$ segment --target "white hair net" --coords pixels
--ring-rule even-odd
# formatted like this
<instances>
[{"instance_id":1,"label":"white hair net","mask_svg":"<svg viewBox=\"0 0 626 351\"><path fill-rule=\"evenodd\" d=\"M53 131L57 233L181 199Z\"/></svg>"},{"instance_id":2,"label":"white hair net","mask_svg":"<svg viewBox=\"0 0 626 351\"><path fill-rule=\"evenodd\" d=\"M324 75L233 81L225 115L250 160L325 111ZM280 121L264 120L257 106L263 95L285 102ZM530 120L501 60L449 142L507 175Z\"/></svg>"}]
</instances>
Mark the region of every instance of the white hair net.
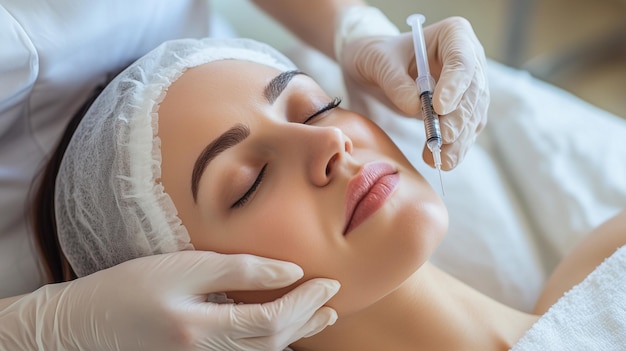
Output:
<instances>
[{"instance_id":1,"label":"white hair net","mask_svg":"<svg viewBox=\"0 0 626 351\"><path fill-rule=\"evenodd\" d=\"M134 258L155 254L193 249L186 229L182 224L172 201L159 182L161 171L161 159L160 140L157 135L159 106L169 86L189 68L213 61L228 59L245 60L264 64L282 71L296 68L284 55L267 45L248 39L207 39L174 40L164 43L134 63L113 79L94 102L78 126L66 150L56 179L55 204L57 231L62 250L78 276L84 276Z\"/></svg>"}]
</instances>

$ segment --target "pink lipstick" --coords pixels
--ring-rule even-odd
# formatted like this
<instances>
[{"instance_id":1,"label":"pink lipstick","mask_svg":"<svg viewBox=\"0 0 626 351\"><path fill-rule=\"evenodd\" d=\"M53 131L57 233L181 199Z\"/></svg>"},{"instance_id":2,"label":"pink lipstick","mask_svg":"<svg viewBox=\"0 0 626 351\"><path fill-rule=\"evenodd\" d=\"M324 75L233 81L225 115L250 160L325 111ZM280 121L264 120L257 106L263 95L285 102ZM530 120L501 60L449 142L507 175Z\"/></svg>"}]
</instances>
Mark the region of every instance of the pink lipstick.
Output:
<instances>
[{"instance_id":1,"label":"pink lipstick","mask_svg":"<svg viewBox=\"0 0 626 351\"><path fill-rule=\"evenodd\" d=\"M346 223L344 231L344 235L346 235L379 209L393 192L397 186L399 181L399 176L397 170L390 164L383 162L375 162L364 165L360 172L348 183L346 198Z\"/></svg>"}]
</instances>

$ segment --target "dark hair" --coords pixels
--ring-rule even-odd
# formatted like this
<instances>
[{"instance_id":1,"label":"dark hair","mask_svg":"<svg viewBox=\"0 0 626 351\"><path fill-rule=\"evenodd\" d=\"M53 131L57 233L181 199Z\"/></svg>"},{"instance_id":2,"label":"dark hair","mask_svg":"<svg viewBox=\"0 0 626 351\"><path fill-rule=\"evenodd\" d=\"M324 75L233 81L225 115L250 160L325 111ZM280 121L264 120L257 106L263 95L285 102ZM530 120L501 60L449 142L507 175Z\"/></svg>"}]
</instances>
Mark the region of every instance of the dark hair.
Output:
<instances>
[{"instance_id":1,"label":"dark hair","mask_svg":"<svg viewBox=\"0 0 626 351\"><path fill-rule=\"evenodd\" d=\"M49 160L36 179L36 191L32 206L32 215L31 219L37 248L41 256L47 277L48 283L56 283L76 279L77 276L62 251L58 238L56 227L54 200L56 178L64 155L68 145L78 125L94 101L107 84L103 84L98 86L71 119Z\"/></svg>"}]
</instances>

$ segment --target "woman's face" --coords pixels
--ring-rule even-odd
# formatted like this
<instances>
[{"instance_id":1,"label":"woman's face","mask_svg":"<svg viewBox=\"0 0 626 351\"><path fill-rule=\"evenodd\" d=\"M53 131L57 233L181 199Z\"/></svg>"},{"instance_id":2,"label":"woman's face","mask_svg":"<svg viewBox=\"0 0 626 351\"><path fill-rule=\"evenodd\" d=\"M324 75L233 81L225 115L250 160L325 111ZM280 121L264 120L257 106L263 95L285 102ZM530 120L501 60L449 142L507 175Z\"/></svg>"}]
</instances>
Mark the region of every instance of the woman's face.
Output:
<instances>
[{"instance_id":1,"label":"woman's face","mask_svg":"<svg viewBox=\"0 0 626 351\"><path fill-rule=\"evenodd\" d=\"M222 60L187 70L169 89L159 109L159 134L162 144L162 183L172 199L196 249L228 253L246 253L293 262L301 266L305 274L300 282L317 277L333 278L341 281L342 289L329 303L341 316L362 309L394 290L428 259L447 229L447 213L438 196L386 135L372 122L360 115L334 106L334 101L306 74L281 73L267 66L246 61ZM256 292L230 292L229 297L246 302L266 302L281 296L294 286L278 291Z\"/></svg>"}]
</instances>

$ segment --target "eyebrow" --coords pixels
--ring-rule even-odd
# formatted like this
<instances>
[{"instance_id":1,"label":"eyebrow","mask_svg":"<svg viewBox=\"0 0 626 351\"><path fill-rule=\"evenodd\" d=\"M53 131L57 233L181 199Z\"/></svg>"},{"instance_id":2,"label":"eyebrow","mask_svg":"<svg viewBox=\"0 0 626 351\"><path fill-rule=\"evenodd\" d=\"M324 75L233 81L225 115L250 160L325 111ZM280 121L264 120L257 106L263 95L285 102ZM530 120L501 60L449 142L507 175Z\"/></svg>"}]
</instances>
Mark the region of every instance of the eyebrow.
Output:
<instances>
[{"instance_id":1,"label":"eyebrow","mask_svg":"<svg viewBox=\"0 0 626 351\"><path fill-rule=\"evenodd\" d=\"M306 75L303 71L293 70L289 71L282 72L270 81L265 88L263 93L265 97L269 104L273 104L286 87L293 77L297 75Z\"/></svg>"},{"instance_id":2,"label":"eyebrow","mask_svg":"<svg viewBox=\"0 0 626 351\"><path fill-rule=\"evenodd\" d=\"M221 153L246 139L249 135L250 131L248 127L242 124L236 124L218 137L205 147L196 160L193 168L192 175L191 188L193 197L195 204L197 201L197 195L200 179L204 171L210 162L212 160Z\"/></svg>"}]
</instances>

